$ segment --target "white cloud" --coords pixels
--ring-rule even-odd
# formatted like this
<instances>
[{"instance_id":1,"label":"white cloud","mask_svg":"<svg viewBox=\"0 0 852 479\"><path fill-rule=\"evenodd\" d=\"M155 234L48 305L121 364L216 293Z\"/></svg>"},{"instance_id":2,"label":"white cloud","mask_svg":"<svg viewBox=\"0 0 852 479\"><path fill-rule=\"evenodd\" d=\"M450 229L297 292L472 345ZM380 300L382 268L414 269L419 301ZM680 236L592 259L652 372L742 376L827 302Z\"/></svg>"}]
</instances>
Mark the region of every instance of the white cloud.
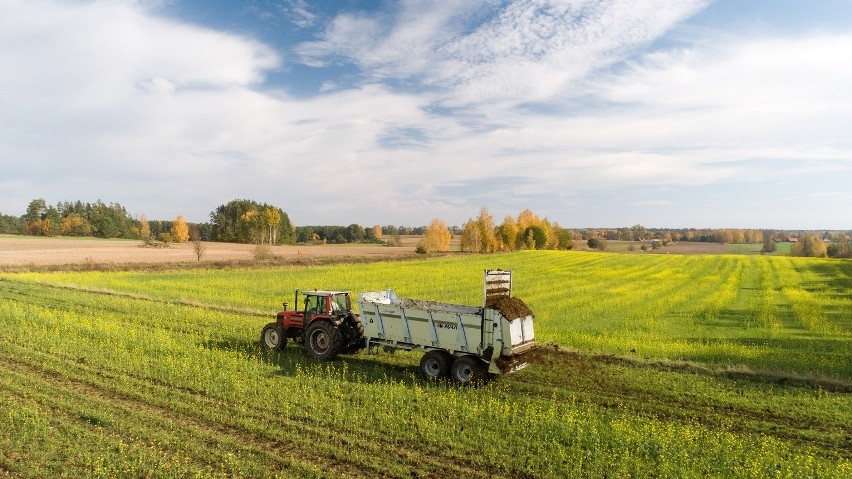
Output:
<instances>
[{"instance_id":1,"label":"white cloud","mask_svg":"<svg viewBox=\"0 0 852 479\"><path fill-rule=\"evenodd\" d=\"M362 68L363 75L374 80L388 77L413 79L425 85L441 88L446 104L465 105L496 101L522 102L541 101L560 94L575 81L596 70L623 58L636 48L650 42L678 22L693 14L706 4L705 0L682 1L664 0L626 1L566 1L526 0L503 5L495 2L442 2L438 4L422 2L404 2L395 18L357 16L349 14L338 16L320 40L302 44L297 50L306 64L318 66L333 62L352 62ZM468 32L465 24L477 19L477 12L483 9L495 13L495 6L503 7L494 17Z\"/></svg>"},{"instance_id":2,"label":"white cloud","mask_svg":"<svg viewBox=\"0 0 852 479\"><path fill-rule=\"evenodd\" d=\"M317 20L317 15L313 13L305 0L292 0L286 5L280 7L291 20L292 23L301 28L306 28L314 25Z\"/></svg>"},{"instance_id":3,"label":"white cloud","mask_svg":"<svg viewBox=\"0 0 852 479\"><path fill-rule=\"evenodd\" d=\"M852 64L848 60L852 45L852 35L817 35L808 37L741 40L709 49L691 49L651 53L632 65L628 70L606 78L598 78L596 89L606 101L629 106L628 114L647 114L650 127L656 117L675 125L674 129L640 128L641 133L660 139L667 135L669 142L700 144L770 146L808 145L822 150L837 146L849 146L844 134L852 105L852 93L848 87L852 80Z\"/></svg>"},{"instance_id":4,"label":"white cloud","mask_svg":"<svg viewBox=\"0 0 852 479\"><path fill-rule=\"evenodd\" d=\"M707 2L700 1L578 1L555 2L544 0L513 2L498 16L471 34L458 39L441 50L442 55L452 67L445 70L443 82L458 84L454 102L506 100L524 102L544 101L571 88L574 82L596 70L614 63L657 37L678 22L693 14Z\"/></svg>"},{"instance_id":5,"label":"white cloud","mask_svg":"<svg viewBox=\"0 0 852 479\"><path fill-rule=\"evenodd\" d=\"M93 194L106 197L111 190L118 197L128 192L126 180L135 185L129 193L143 196L148 184L131 182L139 175L146 178L158 175L166 182L174 176L188 182L193 176L181 176L186 170L200 171L207 167L202 151L226 143L236 150L245 147L233 126L241 126L246 131L254 131L248 123L234 123L234 114L269 108L269 102L250 92L267 70L279 64L277 55L260 43L150 16L144 10L119 2L77 3L33 2L7 2L0 5L0 58L4 66L0 74L0 162L16 174L15 190L7 190L7 194L48 196L53 186L84 199ZM89 188L100 179L100 190ZM22 197L9 200L27 203Z\"/></svg>"},{"instance_id":6,"label":"white cloud","mask_svg":"<svg viewBox=\"0 0 852 479\"><path fill-rule=\"evenodd\" d=\"M704 2L575 2L402 2L396 12L369 17L349 14L336 17L319 41L299 45L305 62L316 66L350 61L362 68L362 81L353 87L339 77L324 81L316 98L298 99L263 86L264 78L283 62L277 53L256 41L158 17L151 9L120 2L73 3L21 2L0 4L0 185L0 212L20 210L30 199L120 201L133 212L164 219L181 214L200 222L217 205L242 196L283 206L297 223L420 224L438 215L451 224L463 221L485 203L498 218L528 206L568 226L583 207L583 196L637 188L654 193L630 192L634 204L679 211L688 203L660 198L658 187L702 188L742 181L786 182L785 191L802 186L798 177L849 178L852 149L844 127L852 123L852 77L846 52L852 51L850 36L821 34L791 38L735 38L637 54L638 50L701 7ZM830 198L813 188L799 196L826 204ZM423 88L395 89L398 81ZM841 191L840 181L826 189Z\"/></svg>"}]
</instances>

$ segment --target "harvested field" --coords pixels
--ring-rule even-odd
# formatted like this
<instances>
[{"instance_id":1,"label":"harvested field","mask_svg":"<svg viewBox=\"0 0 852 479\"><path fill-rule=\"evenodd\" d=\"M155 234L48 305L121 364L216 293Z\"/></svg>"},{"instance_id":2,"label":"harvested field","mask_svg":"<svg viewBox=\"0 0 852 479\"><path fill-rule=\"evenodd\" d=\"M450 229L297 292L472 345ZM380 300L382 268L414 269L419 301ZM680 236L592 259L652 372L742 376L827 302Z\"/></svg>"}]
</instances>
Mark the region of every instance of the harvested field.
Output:
<instances>
[{"instance_id":1,"label":"harvested field","mask_svg":"<svg viewBox=\"0 0 852 479\"><path fill-rule=\"evenodd\" d=\"M13 236L0 236L0 268L18 267L31 265L46 266L73 264L189 263L198 262L193 243L173 244L168 247L144 247L139 240L117 240L86 238L56 238ZM414 256L414 246L390 247L379 245L341 245L269 246L269 253L279 260L295 263L311 263L323 260L376 259L401 259ZM201 263L251 261L255 257L256 245L209 242L203 242L204 251L201 258Z\"/></svg>"}]
</instances>

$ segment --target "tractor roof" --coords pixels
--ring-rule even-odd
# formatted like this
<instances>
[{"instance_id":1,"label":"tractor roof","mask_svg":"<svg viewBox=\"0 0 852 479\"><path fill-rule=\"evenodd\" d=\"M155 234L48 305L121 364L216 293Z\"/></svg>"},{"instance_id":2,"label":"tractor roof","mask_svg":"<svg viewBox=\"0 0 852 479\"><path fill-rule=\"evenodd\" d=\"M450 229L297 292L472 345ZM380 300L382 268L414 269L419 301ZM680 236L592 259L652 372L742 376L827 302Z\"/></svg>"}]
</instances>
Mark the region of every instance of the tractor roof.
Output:
<instances>
[{"instance_id":1,"label":"tractor roof","mask_svg":"<svg viewBox=\"0 0 852 479\"><path fill-rule=\"evenodd\" d=\"M340 294L350 294L350 291L338 291L316 290L309 290L305 291L301 291L306 295L321 296L325 297Z\"/></svg>"}]
</instances>

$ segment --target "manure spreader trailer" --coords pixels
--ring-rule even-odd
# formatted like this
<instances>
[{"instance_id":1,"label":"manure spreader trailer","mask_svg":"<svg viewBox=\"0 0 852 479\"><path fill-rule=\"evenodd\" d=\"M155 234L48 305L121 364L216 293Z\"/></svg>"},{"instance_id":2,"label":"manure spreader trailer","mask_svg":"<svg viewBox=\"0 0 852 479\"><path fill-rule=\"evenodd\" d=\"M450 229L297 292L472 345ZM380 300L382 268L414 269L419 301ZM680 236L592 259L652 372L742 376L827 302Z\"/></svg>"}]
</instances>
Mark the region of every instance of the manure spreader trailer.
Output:
<instances>
[{"instance_id":1,"label":"manure spreader trailer","mask_svg":"<svg viewBox=\"0 0 852 479\"><path fill-rule=\"evenodd\" d=\"M489 375L513 372L527 366L524 354L535 347L532 312L522 300L512 297L512 271L484 270L483 306L459 305L398 297L392 289L361 292L358 296L360 316L352 311L350 293L345 291L305 291L304 308L288 312L286 303L274 322L265 326L261 334L261 343L269 349L282 350L288 337L303 343L308 354L317 359L330 359L341 353L353 353L363 349L371 353L381 349L390 352L400 350L424 352L419 367L422 376L429 380L449 379L462 384L476 383L487 379ZM298 309L300 292L296 290L296 304Z\"/></svg>"}]
</instances>

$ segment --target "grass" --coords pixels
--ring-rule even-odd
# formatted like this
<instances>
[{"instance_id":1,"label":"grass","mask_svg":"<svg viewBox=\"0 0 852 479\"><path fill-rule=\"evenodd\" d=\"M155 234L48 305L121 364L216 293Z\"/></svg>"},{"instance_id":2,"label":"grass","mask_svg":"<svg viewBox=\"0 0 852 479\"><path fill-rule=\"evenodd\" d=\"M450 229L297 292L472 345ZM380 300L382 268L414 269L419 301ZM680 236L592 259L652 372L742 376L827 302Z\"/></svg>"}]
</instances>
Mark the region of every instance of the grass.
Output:
<instances>
[{"instance_id":1,"label":"grass","mask_svg":"<svg viewBox=\"0 0 852 479\"><path fill-rule=\"evenodd\" d=\"M848 390L820 388L819 377L836 386L850 382L850 262L755 256L631 256L588 253L527 252L508 255L455 257L413 262L217 271L3 274L0 278L0 471L0 476L293 477L848 477L852 472L852 404ZM538 342L562 345L540 348L531 367L477 389L425 384L416 377L417 354L352 355L329 363L312 362L297 345L275 354L256 345L260 328L295 288L394 289L404 296L472 304L481 302L481 271L488 266L515 269L515 291L536 313Z\"/></svg>"}]
</instances>

